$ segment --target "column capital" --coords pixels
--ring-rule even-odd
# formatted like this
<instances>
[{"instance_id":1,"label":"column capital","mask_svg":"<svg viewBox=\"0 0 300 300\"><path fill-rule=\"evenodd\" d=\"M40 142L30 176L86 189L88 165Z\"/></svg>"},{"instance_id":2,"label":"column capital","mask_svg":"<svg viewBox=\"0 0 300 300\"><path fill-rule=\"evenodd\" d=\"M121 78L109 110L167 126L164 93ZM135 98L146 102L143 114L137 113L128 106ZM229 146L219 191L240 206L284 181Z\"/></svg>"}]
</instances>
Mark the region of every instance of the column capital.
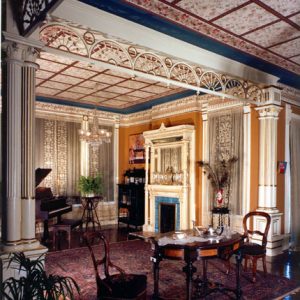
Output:
<instances>
[{"instance_id":1,"label":"column capital","mask_svg":"<svg viewBox=\"0 0 300 300\"><path fill-rule=\"evenodd\" d=\"M24 45L22 45L12 41L6 41L2 44L2 48L6 54L6 61L13 61L23 64L25 53Z\"/></svg>"},{"instance_id":2,"label":"column capital","mask_svg":"<svg viewBox=\"0 0 300 300\"><path fill-rule=\"evenodd\" d=\"M39 56L40 52L40 50L36 48L31 46L27 46L25 49L24 55L24 59L27 64L31 64L33 67L38 68L38 65L36 64L36 60Z\"/></svg>"},{"instance_id":3,"label":"column capital","mask_svg":"<svg viewBox=\"0 0 300 300\"><path fill-rule=\"evenodd\" d=\"M280 88L275 86L271 86L269 87L264 89L265 104L274 104L281 105L281 96L282 88Z\"/></svg>"},{"instance_id":4,"label":"column capital","mask_svg":"<svg viewBox=\"0 0 300 300\"><path fill-rule=\"evenodd\" d=\"M265 105L267 106L263 106L255 108L255 110L257 110L259 114L259 120L268 118L273 119L278 119L279 114L282 109L282 107L275 105Z\"/></svg>"}]
</instances>

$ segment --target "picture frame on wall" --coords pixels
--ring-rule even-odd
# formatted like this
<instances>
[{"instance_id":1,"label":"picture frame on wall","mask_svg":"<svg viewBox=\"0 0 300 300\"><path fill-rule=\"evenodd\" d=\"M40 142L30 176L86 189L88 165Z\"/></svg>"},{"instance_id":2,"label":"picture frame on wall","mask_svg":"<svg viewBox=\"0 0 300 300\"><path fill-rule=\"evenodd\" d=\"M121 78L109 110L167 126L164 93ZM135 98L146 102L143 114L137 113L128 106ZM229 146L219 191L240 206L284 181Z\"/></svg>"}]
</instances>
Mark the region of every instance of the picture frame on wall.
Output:
<instances>
[{"instance_id":1,"label":"picture frame on wall","mask_svg":"<svg viewBox=\"0 0 300 300\"><path fill-rule=\"evenodd\" d=\"M144 137L142 133L138 134L134 134L129 136L129 164L134 164L145 163L145 142Z\"/></svg>"}]
</instances>

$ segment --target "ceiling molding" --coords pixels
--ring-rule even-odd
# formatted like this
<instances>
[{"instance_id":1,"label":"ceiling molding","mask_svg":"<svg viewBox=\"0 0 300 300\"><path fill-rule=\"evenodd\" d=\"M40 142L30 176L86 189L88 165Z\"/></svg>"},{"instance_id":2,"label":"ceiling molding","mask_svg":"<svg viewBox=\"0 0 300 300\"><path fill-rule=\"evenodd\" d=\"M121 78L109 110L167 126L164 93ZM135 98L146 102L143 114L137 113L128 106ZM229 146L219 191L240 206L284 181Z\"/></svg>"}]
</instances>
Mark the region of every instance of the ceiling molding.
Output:
<instances>
[{"instance_id":1,"label":"ceiling molding","mask_svg":"<svg viewBox=\"0 0 300 300\"><path fill-rule=\"evenodd\" d=\"M82 57L88 58L94 63L99 62L106 64L108 69L112 65L115 69L117 65L120 71L131 75L158 81L195 91L199 94L201 92L232 99L249 102L259 105L264 102L264 96L263 91L259 85L237 78L231 77L226 74L218 73L212 70L203 69L200 65L191 65L184 61L179 61L167 56L163 56L140 47L136 47L115 41L106 39L98 31L95 35L91 30L87 31L67 25L55 22L50 22L42 27L40 33L40 37L47 47L55 49L61 53L66 52L71 53L79 58Z\"/></svg>"},{"instance_id":2,"label":"ceiling molding","mask_svg":"<svg viewBox=\"0 0 300 300\"><path fill-rule=\"evenodd\" d=\"M193 43L187 42L171 36L172 29L166 34L131 21L86 4L78 1L66 0L53 11L52 16L68 20L73 24L77 24L86 25L83 27L92 29L101 32L105 32L106 36L115 40L128 42L132 45L139 45L147 49L152 49L157 52L162 53L168 53L169 56L173 57L214 70L218 72L222 72L248 80L265 84L276 84L278 77L272 75L223 56L204 49L201 45L193 45ZM109 6L107 1L97 1L97 5L103 9L108 8L119 10L120 14L124 13L128 18L135 16L125 13L123 2L117 5L112 1ZM144 13L142 17L147 18L150 16ZM142 16L137 15L138 19Z\"/></svg>"}]
</instances>

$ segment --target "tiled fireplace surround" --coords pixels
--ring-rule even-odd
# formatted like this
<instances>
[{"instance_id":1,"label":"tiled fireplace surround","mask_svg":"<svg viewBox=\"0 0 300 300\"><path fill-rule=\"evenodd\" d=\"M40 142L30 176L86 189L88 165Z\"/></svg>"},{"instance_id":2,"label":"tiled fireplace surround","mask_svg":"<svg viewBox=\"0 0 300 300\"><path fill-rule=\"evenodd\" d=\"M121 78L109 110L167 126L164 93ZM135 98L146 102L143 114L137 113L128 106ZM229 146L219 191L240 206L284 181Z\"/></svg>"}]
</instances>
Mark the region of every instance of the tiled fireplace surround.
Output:
<instances>
[{"instance_id":1,"label":"tiled fireplace surround","mask_svg":"<svg viewBox=\"0 0 300 300\"><path fill-rule=\"evenodd\" d=\"M180 230L180 205L179 198L172 197L156 196L155 199L155 232L160 232L160 220L161 208L161 204L175 204L175 230Z\"/></svg>"}]
</instances>

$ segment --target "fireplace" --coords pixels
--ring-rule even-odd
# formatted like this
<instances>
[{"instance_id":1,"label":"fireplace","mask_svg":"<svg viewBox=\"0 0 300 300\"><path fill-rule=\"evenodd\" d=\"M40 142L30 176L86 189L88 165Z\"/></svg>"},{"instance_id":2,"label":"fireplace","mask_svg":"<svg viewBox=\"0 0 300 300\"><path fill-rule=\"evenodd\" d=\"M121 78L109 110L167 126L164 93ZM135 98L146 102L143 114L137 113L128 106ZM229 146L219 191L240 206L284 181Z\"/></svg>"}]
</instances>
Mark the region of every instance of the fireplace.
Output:
<instances>
[{"instance_id":1,"label":"fireplace","mask_svg":"<svg viewBox=\"0 0 300 300\"><path fill-rule=\"evenodd\" d=\"M171 231L180 230L180 203L178 198L170 197L162 197L158 196L160 197L155 197L155 232L166 232Z\"/></svg>"},{"instance_id":2,"label":"fireplace","mask_svg":"<svg viewBox=\"0 0 300 300\"><path fill-rule=\"evenodd\" d=\"M175 216L176 206L175 204L165 203L161 203L160 206L160 221L159 232L163 233L171 231L175 231L175 224L176 220Z\"/></svg>"},{"instance_id":3,"label":"fireplace","mask_svg":"<svg viewBox=\"0 0 300 300\"><path fill-rule=\"evenodd\" d=\"M195 140L195 129L193 125L182 125L167 127L162 123L160 129L145 131L143 134L145 138L145 202L145 221L143 227L143 231L159 232L163 232L171 230L184 230L192 228L196 210L195 205L195 151L196 147Z\"/></svg>"}]
</instances>

